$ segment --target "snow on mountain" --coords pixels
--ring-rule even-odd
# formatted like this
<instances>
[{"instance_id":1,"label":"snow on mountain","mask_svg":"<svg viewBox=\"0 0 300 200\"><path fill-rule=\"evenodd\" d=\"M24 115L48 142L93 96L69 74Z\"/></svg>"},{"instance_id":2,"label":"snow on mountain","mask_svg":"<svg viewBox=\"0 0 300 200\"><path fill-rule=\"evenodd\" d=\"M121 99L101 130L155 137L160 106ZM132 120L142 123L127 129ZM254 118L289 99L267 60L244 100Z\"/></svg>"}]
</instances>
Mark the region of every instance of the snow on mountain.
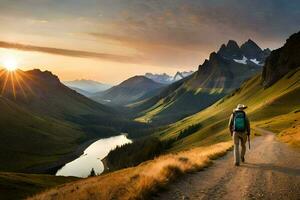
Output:
<instances>
[{"instance_id":1,"label":"snow on mountain","mask_svg":"<svg viewBox=\"0 0 300 200\"><path fill-rule=\"evenodd\" d=\"M246 66L248 59L248 58L244 56L243 55L243 59L239 60L240 59L233 59L234 61L241 64L245 64Z\"/></svg>"},{"instance_id":2,"label":"snow on mountain","mask_svg":"<svg viewBox=\"0 0 300 200\"><path fill-rule=\"evenodd\" d=\"M169 84L171 81L172 83L173 77L165 73L159 74L146 73L145 76L150 79L151 79L156 82L165 84Z\"/></svg>"},{"instance_id":3,"label":"snow on mountain","mask_svg":"<svg viewBox=\"0 0 300 200\"><path fill-rule=\"evenodd\" d=\"M182 79L194 73L194 71L187 71L179 72L179 71L173 76L169 75L165 73L159 74L146 73L145 76L150 79L151 79L156 82L166 84L170 84L177 81Z\"/></svg>"},{"instance_id":4,"label":"snow on mountain","mask_svg":"<svg viewBox=\"0 0 300 200\"><path fill-rule=\"evenodd\" d=\"M259 62L256 58L254 59L250 59L250 61L258 65L262 65L261 66L264 64L261 64L260 60Z\"/></svg>"},{"instance_id":5,"label":"snow on mountain","mask_svg":"<svg viewBox=\"0 0 300 200\"><path fill-rule=\"evenodd\" d=\"M256 59L248 59L247 57L243 56L243 59L239 60L240 59L233 59L235 62L246 65L247 63L248 65L250 61L255 64L261 66L263 66L263 64L255 58Z\"/></svg>"}]
</instances>

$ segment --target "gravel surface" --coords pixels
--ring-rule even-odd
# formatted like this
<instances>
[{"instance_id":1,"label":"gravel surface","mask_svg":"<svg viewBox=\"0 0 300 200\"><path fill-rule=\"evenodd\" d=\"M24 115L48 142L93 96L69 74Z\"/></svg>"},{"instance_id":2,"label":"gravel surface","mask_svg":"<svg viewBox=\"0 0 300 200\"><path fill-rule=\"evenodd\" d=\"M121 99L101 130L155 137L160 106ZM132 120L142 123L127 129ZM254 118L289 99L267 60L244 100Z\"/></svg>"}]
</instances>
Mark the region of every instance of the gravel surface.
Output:
<instances>
[{"instance_id":1,"label":"gravel surface","mask_svg":"<svg viewBox=\"0 0 300 200\"><path fill-rule=\"evenodd\" d=\"M233 152L229 153L224 157L214 161L214 165L200 172L185 175L170 184L166 190L159 193L152 197L152 199L172 200L183 199L228 199L232 200L247 199L291 199L300 200L300 150L292 148L283 143L277 141L274 133L262 129L258 129L263 135L254 139L251 145L251 150L246 152L246 162L237 167L233 165Z\"/></svg>"}]
</instances>

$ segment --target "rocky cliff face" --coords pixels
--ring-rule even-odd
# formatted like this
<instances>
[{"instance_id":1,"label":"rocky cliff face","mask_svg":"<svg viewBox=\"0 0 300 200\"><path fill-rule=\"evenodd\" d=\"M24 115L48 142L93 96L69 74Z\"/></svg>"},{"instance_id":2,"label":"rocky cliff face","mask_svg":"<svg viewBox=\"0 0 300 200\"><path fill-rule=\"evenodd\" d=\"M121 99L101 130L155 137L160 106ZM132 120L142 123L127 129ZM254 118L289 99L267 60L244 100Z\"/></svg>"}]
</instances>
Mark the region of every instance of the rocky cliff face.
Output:
<instances>
[{"instance_id":1,"label":"rocky cliff face","mask_svg":"<svg viewBox=\"0 0 300 200\"><path fill-rule=\"evenodd\" d=\"M298 32L289 37L286 42L284 46L276 50L272 51L270 56L267 59L263 69L262 78L262 82L265 87L269 87L270 86L290 71L292 70L300 67L300 32Z\"/></svg>"}]
</instances>

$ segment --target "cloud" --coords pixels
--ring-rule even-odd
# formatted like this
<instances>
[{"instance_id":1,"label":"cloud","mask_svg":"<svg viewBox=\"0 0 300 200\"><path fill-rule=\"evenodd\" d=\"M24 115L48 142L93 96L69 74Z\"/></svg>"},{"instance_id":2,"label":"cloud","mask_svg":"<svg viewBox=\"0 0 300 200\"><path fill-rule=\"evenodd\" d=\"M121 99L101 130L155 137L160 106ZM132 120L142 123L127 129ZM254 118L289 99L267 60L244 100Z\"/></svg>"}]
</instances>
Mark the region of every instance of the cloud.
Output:
<instances>
[{"instance_id":1,"label":"cloud","mask_svg":"<svg viewBox=\"0 0 300 200\"><path fill-rule=\"evenodd\" d=\"M300 0L294 0L242 0L196 0L119 0L75 1L56 1L43 0L9 1L0 1L0 16L15 16L21 18L48 19L49 23L36 23L34 27L22 27L22 23L17 26L31 34L48 35L63 39L62 32L69 32L76 33L81 36L84 32L83 40L76 48L80 49L82 44L89 45L89 40L93 37L90 43L102 53L103 44L110 46L109 50L120 52L120 50L135 52L143 57L125 57L120 60L130 62L136 62L161 66L175 67L184 66L195 66L208 56L211 51L217 50L222 43L226 43L230 39L235 39L239 44L250 38L256 42L263 48L276 48L282 45L284 41L290 34L299 31L300 17ZM98 57L95 53L77 51L70 53L68 49L64 54L72 54L73 56ZM110 59L120 59L118 55L105 55L100 54L99 57ZM11 28L12 23L8 23L7 29ZM54 52L62 53L55 48Z\"/></svg>"},{"instance_id":2,"label":"cloud","mask_svg":"<svg viewBox=\"0 0 300 200\"><path fill-rule=\"evenodd\" d=\"M123 0L120 6L123 10L119 11L113 18L107 19L105 26L99 25L99 29L88 32L90 36L97 38L101 41L106 40L112 41L120 45L137 50L141 54L148 58L148 61L157 65L178 66L187 65L191 66L195 65L208 56L210 52L218 49L222 43L226 43L230 39L236 40L240 44L250 38L257 42L262 48L270 47L275 48L281 46L285 39L291 34L298 31L300 22L300 1L292 0L288 2L281 0L247 0L243 1L237 0L213 0L209 1L203 0L187 0L183 1L177 0L172 1L164 0L157 1L155 0L140 1L134 0ZM111 29L106 29L102 27L108 27Z\"/></svg>"},{"instance_id":3,"label":"cloud","mask_svg":"<svg viewBox=\"0 0 300 200\"><path fill-rule=\"evenodd\" d=\"M92 52L86 51L74 50L58 48L46 47L30 45L25 44L13 43L2 41L0 41L0 48L15 49L23 51L31 51L45 53L64 56L76 57L87 58L91 58L107 60L116 62L127 63L139 63L141 59L140 57L136 56L127 56L111 54Z\"/></svg>"}]
</instances>

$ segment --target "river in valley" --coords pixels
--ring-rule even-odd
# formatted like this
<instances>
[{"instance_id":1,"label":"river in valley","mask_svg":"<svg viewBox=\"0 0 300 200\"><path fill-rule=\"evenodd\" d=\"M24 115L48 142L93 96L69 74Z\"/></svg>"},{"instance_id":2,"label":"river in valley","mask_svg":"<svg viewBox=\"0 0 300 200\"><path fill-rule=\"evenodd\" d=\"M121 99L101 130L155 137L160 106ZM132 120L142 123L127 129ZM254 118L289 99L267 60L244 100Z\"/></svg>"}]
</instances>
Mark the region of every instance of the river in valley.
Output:
<instances>
[{"instance_id":1,"label":"river in valley","mask_svg":"<svg viewBox=\"0 0 300 200\"><path fill-rule=\"evenodd\" d=\"M87 148L86 148L84 152L81 156L74 160L66 164L60 169L57 171L56 175L59 176L72 176L84 178L89 176L92 169L92 167L97 175L101 174L104 170L104 166L101 160L106 157L109 152L117 147L127 143L131 143L132 141L125 136L127 135L118 135L120 136L109 137L111 138L100 139L97 141L93 143Z\"/></svg>"}]
</instances>

